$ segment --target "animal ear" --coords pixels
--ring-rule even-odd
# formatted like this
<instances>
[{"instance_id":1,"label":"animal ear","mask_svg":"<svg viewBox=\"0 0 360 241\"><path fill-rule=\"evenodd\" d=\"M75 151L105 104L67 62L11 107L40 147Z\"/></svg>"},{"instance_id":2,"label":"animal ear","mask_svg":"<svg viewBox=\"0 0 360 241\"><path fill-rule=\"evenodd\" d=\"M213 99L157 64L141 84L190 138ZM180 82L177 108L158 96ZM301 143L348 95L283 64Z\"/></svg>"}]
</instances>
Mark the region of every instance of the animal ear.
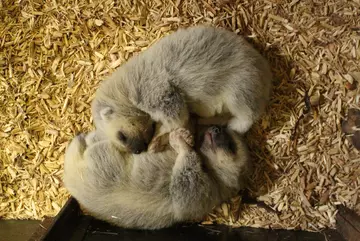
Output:
<instances>
[{"instance_id":1,"label":"animal ear","mask_svg":"<svg viewBox=\"0 0 360 241\"><path fill-rule=\"evenodd\" d=\"M100 115L103 120L108 120L110 119L112 114L113 114L113 111L111 107L106 107L100 110Z\"/></svg>"}]
</instances>

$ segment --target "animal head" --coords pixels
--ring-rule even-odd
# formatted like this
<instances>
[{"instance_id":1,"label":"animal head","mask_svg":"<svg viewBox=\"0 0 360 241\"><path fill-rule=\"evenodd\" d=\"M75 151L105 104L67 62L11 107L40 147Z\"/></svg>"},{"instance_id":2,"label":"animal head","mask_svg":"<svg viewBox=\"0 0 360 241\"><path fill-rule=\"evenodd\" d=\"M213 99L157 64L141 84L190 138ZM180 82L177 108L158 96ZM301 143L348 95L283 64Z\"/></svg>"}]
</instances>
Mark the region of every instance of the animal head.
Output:
<instances>
[{"instance_id":1,"label":"animal head","mask_svg":"<svg viewBox=\"0 0 360 241\"><path fill-rule=\"evenodd\" d=\"M236 159L241 159L244 154L243 149L243 145L238 134L222 126L212 126L202 131L198 138L201 138L197 143L199 143L199 149L202 154L207 158L212 160L216 160L220 162L225 162L232 161Z\"/></svg>"},{"instance_id":2,"label":"animal head","mask_svg":"<svg viewBox=\"0 0 360 241\"><path fill-rule=\"evenodd\" d=\"M132 153L136 154L140 154L141 152L146 151L149 144L154 134L154 129L155 124L148 115L136 116L128 116L122 115L116 112L113 108L109 107L105 107L100 110L100 117L103 123L102 128L103 131L108 138L124 147Z\"/></svg>"}]
</instances>

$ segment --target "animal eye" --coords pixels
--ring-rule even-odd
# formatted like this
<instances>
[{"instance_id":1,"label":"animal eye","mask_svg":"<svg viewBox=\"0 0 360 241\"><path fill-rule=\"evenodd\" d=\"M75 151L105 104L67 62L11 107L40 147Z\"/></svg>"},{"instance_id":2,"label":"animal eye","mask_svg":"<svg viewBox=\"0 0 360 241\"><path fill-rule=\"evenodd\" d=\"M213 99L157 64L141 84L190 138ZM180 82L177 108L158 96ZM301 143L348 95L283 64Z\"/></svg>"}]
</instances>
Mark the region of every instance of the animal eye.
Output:
<instances>
[{"instance_id":1,"label":"animal eye","mask_svg":"<svg viewBox=\"0 0 360 241\"><path fill-rule=\"evenodd\" d=\"M120 130L117 134L118 139L121 141L126 142L127 138Z\"/></svg>"}]
</instances>

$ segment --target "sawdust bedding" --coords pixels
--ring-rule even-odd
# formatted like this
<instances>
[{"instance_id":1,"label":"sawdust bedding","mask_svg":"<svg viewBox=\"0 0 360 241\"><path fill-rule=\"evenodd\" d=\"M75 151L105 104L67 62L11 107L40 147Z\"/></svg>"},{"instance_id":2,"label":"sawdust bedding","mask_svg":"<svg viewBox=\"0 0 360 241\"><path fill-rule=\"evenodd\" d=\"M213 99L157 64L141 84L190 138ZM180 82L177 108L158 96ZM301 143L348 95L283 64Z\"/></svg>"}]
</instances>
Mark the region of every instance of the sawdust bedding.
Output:
<instances>
[{"instance_id":1,"label":"sawdust bedding","mask_svg":"<svg viewBox=\"0 0 360 241\"><path fill-rule=\"evenodd\" d=\"M359 196L360 178L360 160L359 153L341 131L341 122L349 108L359 108L359 89L356 84L360 79L360 1L315 0L311 1L284 1L280 0L258 1L245 0L235 1L160 1L114 1L110 0L84 1L1 0L0 6L0 217L7 219L39 219L57 214L66 201L69 195L62 185L64 151L68 143L76 133L93 129L90 111L90 102L99 83L130 56L143 50L158 39L182 26L205 23L226 28L243 35L270 60L275 77L273 97L266 115L248 134L248 141L252 151L252 158L256 168L251 181L251 194L270 206L275 212L253 205L243 205L239 197L219 206L204 220L204 224L215 222L225 223L235 226L245 225L254 227L300 229L315 231L327 227L333 227L337 204L344 204L360 212Z\"/></svg>"}]
</instances>

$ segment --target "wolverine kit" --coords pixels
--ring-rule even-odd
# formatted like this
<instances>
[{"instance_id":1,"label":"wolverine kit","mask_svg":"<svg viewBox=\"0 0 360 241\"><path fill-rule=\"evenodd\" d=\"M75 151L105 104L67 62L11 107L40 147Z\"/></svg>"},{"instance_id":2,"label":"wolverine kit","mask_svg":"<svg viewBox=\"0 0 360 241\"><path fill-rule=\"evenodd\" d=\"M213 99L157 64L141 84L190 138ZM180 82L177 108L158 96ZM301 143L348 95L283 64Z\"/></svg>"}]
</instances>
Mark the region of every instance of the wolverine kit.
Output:
<instances>
[{"instance_id":1,"label":"wolverine kit","mask_svg":"<svg viewBox=\"0 0 360 241\"><path fill-rule=\"evenodd\" d=\"M125 228L156 229L167 227L178 223L200 220L216 206L236 196L245 187L252 168L244 135L262 115L270 98L272 79L272 75L267 60L241 36L225 29L199 25L181 29L161 39L146 50L131 58L100 84L91 105L96 129L89 133L81 133L72 140L66 151L64 167L64 185L86 211L95 217ZM222 123L215 123L217 119L223 119Z\"/></svg>"},{"instance_id":2,"label":"wolverine kit","mask_svg":"<svg viewBox=\"0 0 360 241\"><path fill-rule=\"evenodd\" d=\"M8 222L37 224L41 221L59 217L49 241L65 241L71 227L82 233L88 224L89 240L122 240L111 232L126 234L132 227L155 238L175 229L175 236L185 238L177 227L213 234L214 240L226 240L228 235L247 240L246 235L265 236L264 240L281 239L271 235L273 230L298 230L322 233L329 228L360 240L356 218L339 208L339 204L360 214L360 158L360 1L236 0L102 0L50 1L28 0L0 0L0 240L16 240L6 236ZM113 238L94 237L103 232ZM235 229L244 230L242 237Z\"/></svg>"}]
</instances>

